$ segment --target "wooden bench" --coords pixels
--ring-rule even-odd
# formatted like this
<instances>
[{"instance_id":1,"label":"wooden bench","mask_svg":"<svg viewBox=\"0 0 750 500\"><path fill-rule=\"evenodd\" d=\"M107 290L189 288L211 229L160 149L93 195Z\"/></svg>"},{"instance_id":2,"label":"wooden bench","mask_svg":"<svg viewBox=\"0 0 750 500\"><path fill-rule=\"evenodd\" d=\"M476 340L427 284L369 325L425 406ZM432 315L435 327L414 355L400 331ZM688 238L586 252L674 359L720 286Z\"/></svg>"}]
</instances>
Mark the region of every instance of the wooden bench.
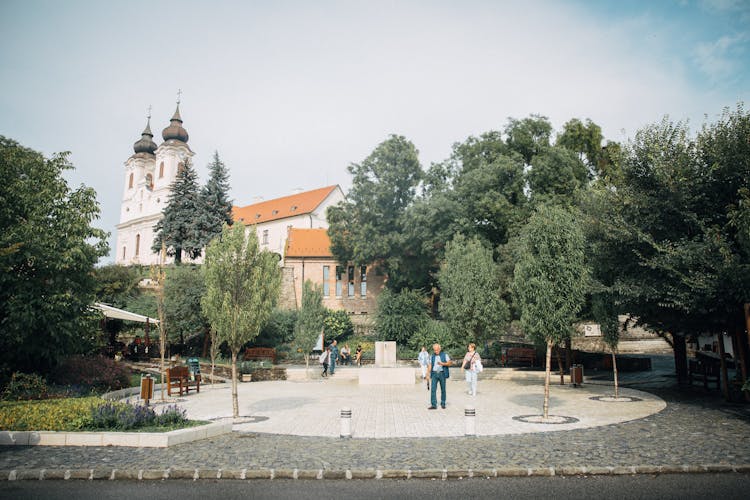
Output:
<instances>
[{"instance_id":1,"label":"wooden bench","mask_svg":"<svg viewBox=\"0 0 750 500\"><path fill-rule=\"evenodd\" d=\"M255 347L253 348L247 348L244 353L244 361L253 360L270 360L274 365L276 362L276 352L274 348Z\"/></svg>"},{"instance_id":2,"label":"wooden bench","mask_svg":"<svg viewBox=\"0 0 750 500\"><path fill-rule=\"evenodd\" d=\"M179 395L188 394L191 388L194 388L196 392L200 392L200 384L201 378L200 373L194 373L194 380L191 380L190 372L187 366L174 366L176 367L167 368L166 372L168 395L172 396L172 389L179 389Z\"/></svg>"},{"instance_id":3,"label":"wooden bench","mask_svg":"<svg viewBox=\"0 0 750 500\"><path fill-rule=\"evenodd\" d=\"M506 354L505 364L514 363L529 363L529 366L534 366L536 362L536 353L534 349L530 348L512 347L514 348L508 348Z\"/></svg>"},{"instance_id":4,"label":"wooden bench","mask_svg":"<svg viewBox=\"0 0 750 500\"><path fill-rule=\"evenodd\" d=\"M719 360L703 356L699 354L695 359L688 359L688 382L692 385L694 375L702 381L705 389L709 389L709 382L714 381L716 382L717 389L720 389L721 382L720 379L720 364Z\"/></svg>"}]
</instances>

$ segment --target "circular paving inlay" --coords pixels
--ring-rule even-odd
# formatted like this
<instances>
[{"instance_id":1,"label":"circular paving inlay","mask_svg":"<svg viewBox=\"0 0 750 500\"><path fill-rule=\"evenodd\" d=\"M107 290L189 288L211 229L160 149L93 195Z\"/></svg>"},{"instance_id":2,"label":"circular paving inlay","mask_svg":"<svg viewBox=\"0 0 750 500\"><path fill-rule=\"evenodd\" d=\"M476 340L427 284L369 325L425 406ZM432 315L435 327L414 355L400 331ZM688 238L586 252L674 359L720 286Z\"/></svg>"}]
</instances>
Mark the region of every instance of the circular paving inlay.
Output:
<instances>
[{"instance_id":1,"label":"circular paving inlay","mask_svg":"<svg viewBox=\"0 0 750 500\"><path fill-rule=\"evenodd\" d=\"M605 402L638 402L643 400L637 397L631 396L618 396L617 398L611 395L606 396L595 396L588 398L591 400Z\"/></svg>"},{"instance_id":2,"label":"circular paving inlay","mask_svg":"<svg viewBox=\"0 0 750 500\"><path fill-rule=\"evenodd\" d=\"M542 415L524 415L522 416L517 416L511 417L515 420L526 423L555 425L576 423L580 420L576 418L567 416L550 415L546 418Z\"/></svg>"}]
</instances>

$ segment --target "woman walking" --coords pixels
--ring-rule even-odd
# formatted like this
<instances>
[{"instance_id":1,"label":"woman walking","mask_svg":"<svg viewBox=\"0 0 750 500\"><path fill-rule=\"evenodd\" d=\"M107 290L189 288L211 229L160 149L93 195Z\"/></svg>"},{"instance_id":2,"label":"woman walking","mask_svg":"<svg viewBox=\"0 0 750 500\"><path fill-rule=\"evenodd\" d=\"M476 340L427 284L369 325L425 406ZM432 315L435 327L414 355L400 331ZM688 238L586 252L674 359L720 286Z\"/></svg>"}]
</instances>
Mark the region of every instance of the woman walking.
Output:
<instances>
[{"instance_id":1,"label":"woman walking","mask_svg":"<svg viewBox=\"0 0 750 500\"><path fill-rule=\"evenodd\" d=\"M327 377L330 358L331 353L330 351L330 347L326 347L326 348L321 354L319 358L319 362L322 366L322 377Z\"/></svg>"},{"instance_id":2,"label":"woman walking","mask_svg":"<svg viewBox=\"0 0 750 500\"><path fill-rule=\"evenodd\" d=\"M474 343L470 343L462 364L462 370L464 370L466 382L467 382L467 393L475 397L477 390L477 377L480 370L481 372L481 359L479 355L476 351L476 346Z\"/></svg>"}]
</instances>

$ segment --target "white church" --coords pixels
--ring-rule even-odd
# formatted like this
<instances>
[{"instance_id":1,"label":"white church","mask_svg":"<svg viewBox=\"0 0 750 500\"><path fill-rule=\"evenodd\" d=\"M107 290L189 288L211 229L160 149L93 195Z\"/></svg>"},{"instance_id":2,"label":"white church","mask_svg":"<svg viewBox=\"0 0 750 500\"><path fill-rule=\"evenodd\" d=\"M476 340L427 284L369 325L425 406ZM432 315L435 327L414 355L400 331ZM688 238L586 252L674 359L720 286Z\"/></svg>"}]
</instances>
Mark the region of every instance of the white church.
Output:
<instances>
[{"instance_id":1,"label":"white church","mask_svg":"<svg viewBox=\"0 0 750 500\"><path fill-rule=\"evenodd\" d=\"M162 217L170 192L170 188L179 170L195 154L188 145L188 134L183 126L178 101L176 110L168 125L162 132L163 141L157 148L150 127L150 115L141 139L134 143L134 153L125 163L124 185L120 217L117 232L115 263L119 265L145 265L160 264L160 254L151 250L154 239L154 227ZM325 215L327 207L344 200L344 194L338 184L305 192L299 191L287 196L233 209L235 220L249 226L255 226L261 247L277 253L283 258L289 229L327 229L328 225ZM190 258L183 254L183 262L191 262ZM165 264L173 262L172 257L167 257Z\"/></svg>"}]
</instances>

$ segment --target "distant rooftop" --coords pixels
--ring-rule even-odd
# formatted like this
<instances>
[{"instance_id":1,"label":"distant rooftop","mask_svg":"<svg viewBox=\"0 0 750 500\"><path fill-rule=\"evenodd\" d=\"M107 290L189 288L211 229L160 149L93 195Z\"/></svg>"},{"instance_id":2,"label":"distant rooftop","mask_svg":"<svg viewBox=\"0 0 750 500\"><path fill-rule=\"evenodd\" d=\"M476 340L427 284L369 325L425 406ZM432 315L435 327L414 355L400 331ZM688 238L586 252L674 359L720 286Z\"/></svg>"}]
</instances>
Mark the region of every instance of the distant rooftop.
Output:
<instances>
[{"instance_id":1,"label":"distant rooftop","mask_svg":"<svg viewBox=\"0 0 750 500\"><path fill-rule=\"evenodd\" d=\"M240 221L247 225L256 224L311 213L339 186L334 185L266 201L260 202L243 207L233 207L233 217L235 221Z\"/></svg>"},{"instance_id":2,"label":"distant rooftop","mask_svg":"<svg viewBox=\"0 0 750 500\"><path fill-rule=\"evenodd\" d=\"M304 229L292 228L289 230L285 253L285 257L333 257L330 248L330 240L326 229Z\"/></svg>"}]
</instances>

